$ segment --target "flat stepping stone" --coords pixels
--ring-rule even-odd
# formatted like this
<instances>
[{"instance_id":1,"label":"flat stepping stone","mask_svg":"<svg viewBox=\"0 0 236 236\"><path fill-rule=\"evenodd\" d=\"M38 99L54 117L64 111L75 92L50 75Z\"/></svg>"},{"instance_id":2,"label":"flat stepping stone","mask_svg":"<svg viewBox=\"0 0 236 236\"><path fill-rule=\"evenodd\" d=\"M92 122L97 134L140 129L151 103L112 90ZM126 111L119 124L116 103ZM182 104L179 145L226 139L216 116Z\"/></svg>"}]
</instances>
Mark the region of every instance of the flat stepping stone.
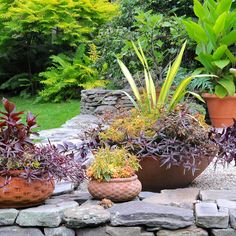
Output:
<instances>
[{"instance_id":1,"label":"flat stepping stone","mask_svg":"<svg viewBox=\"0 0 236 236\"><path fill-rule=\"evenodd\" d=\"M18 210L14 209L0 209L0 226L7 225L13 225L19 212Z\"/></svg>"},{"instance_id":2,"label":"flat stepping stone","mask_svg":"<svg viewBox=\"0 0 236 236\"><path fill-rule=\"evenodd\" d=\"M223 199L220 199L216 200L217 205L220 211L222 211L232 209L236 209L236 201L232 201Z\"/></svg>"},{"instance_id":3,"label":"flat stepping stone","mask_svg":"<svg viewBox=\"0 0 236 236\"><path fill-rule=\"evenodd\" d=\"M216 204L211 202L198 202L200 203L196 203L195 208L196 221L196 225L205 228L227 228L229 223L229 216L228 212L224 211L219 211Z\"/></svg>"},{"instance_id":4,"label":"flat stepping stone","mask_svg":"<svg viewBox=\"0 0 236 236\"><path fill-rule=\"evenodd\" d=\"M200 199L203 201L216 201L218 199L224 199L229 200L236 201L236 190L202 190L204 191L200 191Z\"/></svg>"},{"instance_id":5,"label":"flat stepping stone","mask_svg":"<svg viewBox=\"0 0 236 236\"><path fill-rule=\"evenodd\" d=\"M78 206L78 203L74 201L69 201L71 202L59 202L58 204L52 205L42 205L38 207L29 208L27 209L21 210L17 218L16 223L21 226L35 226L54 227L58 227L62 221L62 216L63 212L67 209L70 209L75 207Z\"/></svg>"},{"instance_id":6,"label":"flat stepping stone","mask_svg":"<svg viewBox=\"0 0 236 236\"><path fill-rule=\"evenodd\" d=\"M196 188L178 188L180 189L170 190L162 190L161 192L146 198L143 201L145 202L159 204L175 206L180 207L193 209L193 204L197 201L199 193L200 190Z\"/></svg>"},{"instance_id":7,"label":"flat stepping stone","mask_svg":"<svg viewBox=\"0 0 236 236\"><path fill-rule=\"evenodd\" d=\"M101 119L93 115L85 115L81 114L67 121L66 122L66 123L62 125L63 128L80 129L88 129L89 127L93 128L97 127L97 125L101 123Z\"/></svg>"},{"instance_id":8,"label":"flat stepping stone","mask_svg":"<svg viewBox=\"0 0 236 236\"><path fill-rule=\"evenodd\" d=\"M110 221L110 213L102 207L97 205L87 205L83 206L79 206L72 209L69 209L64 212L64 216L63 219L66 225L67 226L71 228L79 228L87 226L98 226L105 223Z\"/></svg>"},{"instance_id":9,"label":"flat stepping stone","mask_svg":"<svg viewBox=\"0 0 236 236\"><path fill-rule=\"evenodd\" d=\"M183 229L179 229L174 231L170 230L161 230L156 233L156 236L208 236L208 232L205 230L201 228L194 226L190 226L190 227Z\"/></svg>"},{"instance_id":10,"label":"flat stepping stone","mask_svg":"<svg viewBox=\"0 0 236 236\"><path fill-rule=\"evenodd\" d=\"M23 228L16 226L10 226L6 227L0 227L0 235L3 236L34 236L44 236L40 229L34 228Z\"/></svg>"},{"instance_id":11,"label":"flat stepping stone","mask_svg":"<svg viewBox=\"0 0 236 236\"><path fill-rule=\"evenodd\" d=\"M232 236L236 235L236 230L235 230L231 228L226 228L228 229L212 229L211 232L211 236Z\"/></svg>"},{"instance_id":12,"label":"flat stepping stone","mask_svg":"<svg viewBox=\"0 0 236 236\"><path fill-rule=\"evenodd\" d=\"M63 226L56 228L44 228L44 232L45 236L75 236L75 231L71 229L67 228Z\"/></svg>"},{"instance_id":13,"label":"flat stepping stone","mask_svg":"<svg viewBox=\"0 0 236 236\"><path fill-rule=\"evenodd\" d=\"M168 206L140 201L133 201L129 202L114 205L114 206L108 209L111 214L111 225L114 226L122 226L120 225L131 226L142 225L154 227L162 227L170 229L175 229L182 228L193 225L193 219L194 221L193 210L176 207Z\"/></svg>"}]
</instances>

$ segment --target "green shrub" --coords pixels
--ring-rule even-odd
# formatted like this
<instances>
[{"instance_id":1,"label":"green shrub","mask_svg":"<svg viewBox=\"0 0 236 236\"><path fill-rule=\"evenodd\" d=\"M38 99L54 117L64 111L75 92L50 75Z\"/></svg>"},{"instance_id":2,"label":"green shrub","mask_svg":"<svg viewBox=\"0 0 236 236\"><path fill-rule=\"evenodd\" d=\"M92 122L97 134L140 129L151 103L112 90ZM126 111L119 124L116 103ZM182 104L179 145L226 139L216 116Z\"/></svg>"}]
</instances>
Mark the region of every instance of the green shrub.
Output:
<instances>
[{"instance_id":1,"label":"green shrub","mask_svg":"<svg viewBox=\"0 0 236 236\"><path fill-rule=\"evenodd\" d=\"M138 61L131 49L132 48L131 41L135 41L139 40L149 63L150 67L153 68L153 73L156 79L162 80L163 74L169 63L176 55L176 48L179 48L186 36L183 26L179 19L174 16L165 16L162 14L155 14L151 11L145 12L137 9L135 17L133 15L134 21L129 27L124 24L126 26L116 26L116 19L112 23L101 29L96 39L96 43L100 54L100 58L97 63L97 67L101 68L106 65L107 70L104 76L112 80L119 88L124 86L122 79L121 81L122 76L116 62L116 57L121 58L125 64L129 64L129 68L132 73L137 73L134 76L139 78L139 75L142 70Z\"/></svg>"},{"instance_id":2,"label":"green shrub","mask_svg":"<svg viewBox=\"0 0 236 236\"><path fill-rule=\"evenodd\" d=\"M78 47L78 48L73 58L70 57L64 54L60 54L51 56L53 66L48 68L46 71L39 74L43 79L40 83L44 84L44 88L39 94L44 101L53 100L54 102L58 102L68 98L75 98L80 96L80 89L82 88L89 89L98 86L105 86L105 80L98 80L98 74L96 69L91 66L92 62L91 58L85 55L85 45L83 44Z\"/></svg>"},{"instance_id":3,"label":"green shrub","mask_svg":"<svg viewBox=\"0 0 236 236\"><path fill-rule=\"evenodd\" d=\"M130 50L131 46L130 41L135 41L139 39L148 59L150 66L154 67L153 75L161 80L168 62L172 60L176 55L176 49L181 46L187 35L180 20L183 15L190 16L194 15L192 11L192 1L188 1L182 0L178 1L172 0L163 1L157 0L120 0L120 8L121 14L110 22L102 27L101 28L95 42L98 47L100 58L97 63L97 69L104 68L99 73L110 80L112 84L118 87L125 87L124 80L121 80L122 76L116 62L116 57L122 58L125 64L129 64L130 72L136 72L135 77L139 78L141 69L134 55ZM183 59L183 65L191 69L192 67L192 60L194 57L194 50L190 41L186 50L186 55ZM153 58L157 58L158 62ZM176 15L181 17L179 19Z\"/></svg>"}]
</instances>

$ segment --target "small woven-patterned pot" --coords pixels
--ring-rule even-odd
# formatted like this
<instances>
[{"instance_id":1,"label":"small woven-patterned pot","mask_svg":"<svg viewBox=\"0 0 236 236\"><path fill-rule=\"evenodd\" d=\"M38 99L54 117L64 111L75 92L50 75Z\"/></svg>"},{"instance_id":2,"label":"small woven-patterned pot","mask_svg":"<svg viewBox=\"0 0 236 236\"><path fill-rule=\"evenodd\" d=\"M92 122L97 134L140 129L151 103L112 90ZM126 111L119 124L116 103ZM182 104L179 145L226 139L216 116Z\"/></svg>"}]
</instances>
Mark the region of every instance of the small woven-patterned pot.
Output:
<instances>
[{"instance_id":1,"label":"small woven-patterned pot","mask_svg":"<svg viewBox=\"0 0 236 236\"><path fill-rule=\"evenodd\" d=\"M11 177L11 178L5 186L6 179L5 176L0 176L0 208L22 208L32 206L39 205L44 201L50 196L52 195L55 186L54 181L53 179L47 180L31 180L30 182L26 179L18 177L12 176Z\"/></svg>"},{"instance_id":2,"label":"small woven-patterned pot","mask_svg":"<svg viewBox=\"0 0 236 236\"><path fill-rule=\"evenodd\" d=\"M93 180L89 181L88 186L88 190L89 192L94 198L99 199L107 198L114 202L122 202L131 200L135 198L140 192L142 188L141 183L138 179L136 175L129 178L115 178L108 181L101 181Z\"/></svg>"}]
</instances>

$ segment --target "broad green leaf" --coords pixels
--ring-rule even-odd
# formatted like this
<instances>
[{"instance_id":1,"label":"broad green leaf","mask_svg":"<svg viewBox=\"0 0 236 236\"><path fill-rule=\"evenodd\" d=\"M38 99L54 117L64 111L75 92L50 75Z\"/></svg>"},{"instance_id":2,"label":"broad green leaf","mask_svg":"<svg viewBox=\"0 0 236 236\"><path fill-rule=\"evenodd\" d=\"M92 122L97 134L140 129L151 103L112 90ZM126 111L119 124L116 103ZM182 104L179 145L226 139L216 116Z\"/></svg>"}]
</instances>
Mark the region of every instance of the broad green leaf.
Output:
<instances>
[{"instance_id":1,"label":"broad green leaf","mask_svg":"<svg viewBox=\"0 0 236 236\"><path fill-rule=\"evenodd\" d=\"M139 91L131 74L128 69L121 60L117 59L119 65L124 75L129 83L134 94L138 102L142 99L141 98Z\"/></svg>"},{"instance_id":2,"label":"broad green leaf","mask_svg":"<svg viewBox=\"0 0 236 236\"><path fill-rule=\"evenodd\" d=\"M206 69L208 72L213 73L214 73L215 69L213 65L212 64L213 59L211 55L203 53L204 52L202 52L198 55L197 60L199 60Z\"/></svg>"},{"instance_id":3,"label":"broad green leaf","mask_svg":"<svg viewBox=\"0 0 236 236\"><path fill-rule=\"evenodd\" d=\"M197 17L203 21L205 17L205 12L204 14L205 10L204 7L202 5L198 0L194 0L194 12Z\"/></svg>"},{"instance_id":4,"label":"broad green leaf","mask_svg":"<svg viewBox=\"0 0 236 236\"><path fill-rule=\"evenodd\" d=\"M232 4L232 0L221 0L220 2L219 0L216 8L216 13L219 15L226 11L227 13L230 9Z\"/></svg>"},{"instance_id":5,"label":"broad green leaf","mask_svg":"<svg viewBox=\"0 0 236 236\"><path fill-rule=\"evenodd\" d=\"M223 88L227 91L228 95L233 96L235 92L235 85L233 80L234 79L230 77L230 79L228 76L227 78L223 78L218 80L217 83L223 87L225 87Z\"/></svg>"},{"instance_id":6,"label":"broad green leaf","mask_svg":"<svg viewBox=\"0 0 236 236\"><path fill-rule=\"evenodd\" d=\"M224 55L227 48L227 45L221 45L221 46L217 48L213 54L213 58L214 60L218 60L222 58L223 54Z\"/></svg>"},{"instance_id":7,"label":"broad green leaf","mask_svg":"<svg viewBox=\"0 0 236 236\"><path fill-rule=\"evenodd\" d=\"M216 96L218 96L220 98L225 98L223 97L227 96L227 94L228 94L226 89L222 86L220 85L216 85L215 88L215 92Z\"/></svg>"},{"instance_id":8,"label":"broad green leaf","mask_svg":"<svg viewBox=\"0 0 236 236\"><path fill-rule=\"evenodd\" d=\"M214 61L211 63L215 65L219 68L222 69L226 67L230 62L230 60L226 59L224 60L220 60Z\"/></svg>"},{"instance_id":9,"label":"broad green leaf","mask_svg":"<svg viewBox=\"0 0 236 236\"><path fill-rule=\"evenodd\" d=\"M217 43L217 38L215 33L211 24L205 23L205 27L206 33L210 42L212 43L213 47L216 47Z\"/></svg>"},{"instance_id":10,"label":"broad green leaf","mask_svg":"<svg viewBox=\"0 0 236 236\"><path fill-rule=\"evenodd\" d=\"M229 49L227 49L226 52L227 57L229 58L232 63L236 63L236 56L233 55Z\"/></svg>"},{"instance_id":11,"label":"broad green leaf","mask_svg":"<svg viewBox=\"0 0 236 236\"><path fill-rule=\"evenodd\" d=\"M216 2L214 1L216 0L208 0L204 2L204 8L208 9L210 13L208 17L208 21L212 23L210 24L214 24L218 16L218 14L216 12L216 7L218 3Z\"/></svg>"},{"instance_id":12,"label":"broad green leaf","mask_svg":"<svg viewBox=\"0 0 236 236\"><path fill-rule=\"evenodd\" d=\"M225 21L228 13L227 12L223 12L217 19L213 28L215 33L217 34L215 35L220 35L224 30L225 25Z\"/></svg>"},{"instance_id":13,"label":"broad green leaf","mask_svg":"<svg viewBox=\"0 0 236 236\"><path fill-rule=\"evenodd\" d=\"M228 34L222 38L221 42L222 44L226 44L228 46L232 46L230 45L236 44L236 29L234 30L233 30Z\"/></svg>"},{"instance_id":14,"label":"broad green leaf","mask_svg":"<svg viewBox=\"0 0 236 236\"><path fill-rule=\"evenodd\" d=\"M197 43L201 43L202 42L207 43L208 39L208 38L205 31L204 30L200 25L195 22L191 21L192 22L187 21L183 21L183 22L186 27L186 29L190 37L191 38L197 42Z\"/></svg>"},{"instance_id":15,"label":"broad green leaf","mask_svg":"<svg viewBox=\"0 0 236 236\"><path fill-rule=\"evenodd\" d=\"M182 59L183 55L186 45L187 42L185 42L182 47L172 66L169 68L166 79L165 80L161 89L160 94L158 100L158 104L159 106L163 106L164 105L166 100L167 100L168 94L169 91L175 77L179 69Z\"/></svg>"}]
</instances>

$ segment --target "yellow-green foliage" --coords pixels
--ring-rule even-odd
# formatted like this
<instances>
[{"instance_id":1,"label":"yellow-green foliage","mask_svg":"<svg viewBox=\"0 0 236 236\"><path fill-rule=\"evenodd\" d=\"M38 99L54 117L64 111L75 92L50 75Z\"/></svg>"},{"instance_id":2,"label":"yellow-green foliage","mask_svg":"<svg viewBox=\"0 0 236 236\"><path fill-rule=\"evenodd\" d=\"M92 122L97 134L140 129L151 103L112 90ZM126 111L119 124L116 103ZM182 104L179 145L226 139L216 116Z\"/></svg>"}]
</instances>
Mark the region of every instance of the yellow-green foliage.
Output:
<instances>
[{"instance_id":1,"label":"yellow-green foliage","mask_svg":"<svg viewBox=\"0 0 236 236\"><path fill-rule=\"evenodd\" d=\"M108 140L116 142L120 142L126 138L127 136L135 138L140 137L141 133L146 136L148 136L152 137L155 133L152 126L156 123L157 119L156 115L155 110L151 110L154 112L141 112L136 109L133 109L130 114L120 114L122 115L116 117L108 129L107 129L101 133L100 133L99 137L104 141Z\"/></svg>"},{"instance_id":2,"label":"yellow-green foliage","mask_svg":"<svg viewBox=\"0 0 236 236\"><path fill-rule=\"evenodd\" d=\"M84 38L84 36L92 32L101 24L109 20L118 13L118 4L111 3L107 0L33 0L17 0L13 1L5 0L0 0L0 6L1 12L0 19L3 23L5 28L10 32L16 32L24 34L31 33L47 35L53 35L53 42L70 41L72 45Z\"/></svg>"},{"instance_id":3,"label":"yellow-green foliage","mask_svg":"<svg viewBox=\"0 0 236 236\"><path fill-rule=\"evenodd\" d=\"M100 148L95 155L95 159L91 166L87 169L87 176L93 179L99 180L100 181L104 180L108 181L112 178L127 178L133 176L135 173L140 167L137 157L131 154L125 149L124 148L120 149L117 148L112 150L107 147L103 148Z\"/></svg>"},{"instance_id":4,"label":"yellow-green foliage","mask_svg":"<svg viewBox=\"0 0 236 236\"><path fill-rule=\"evenodd\" d=\"M51 100L56 102L72 97L78 97L78 88L90 89L96 87L101 87L106 85L106 81L102 80L98 80L98 74L96 69L91 66L92 62L91 58L85 55L85 45L81 44L78 48L73 58L71 58L63 54L51 57L53 61L53 67L49 67L46 71L39 74L44 79L40 82L44 84L44 88L39 94L44 101Z\"/></svg>"}]
</instances>

